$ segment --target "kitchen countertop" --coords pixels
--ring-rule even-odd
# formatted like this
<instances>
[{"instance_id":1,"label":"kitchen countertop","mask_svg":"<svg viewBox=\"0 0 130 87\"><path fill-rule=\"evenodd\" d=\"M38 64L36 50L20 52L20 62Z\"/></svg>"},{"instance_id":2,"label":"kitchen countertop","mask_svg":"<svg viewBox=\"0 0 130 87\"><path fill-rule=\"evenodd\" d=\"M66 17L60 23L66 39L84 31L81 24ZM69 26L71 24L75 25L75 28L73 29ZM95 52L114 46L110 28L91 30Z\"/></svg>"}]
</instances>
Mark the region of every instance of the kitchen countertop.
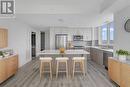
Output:
<instances>
[{"instance_id":1,"label":"kitchen countertop","mask_svg":"<svg viewBox=\"0 0 130 87\"><path fill-rule=\"evenodd\" d=\"M0 58L0 60L3 60L14 56L18 54L14 54L12 55L11 55Z\"/></svg>"},{"instance_id":2,"label":"kitchen countertop","mask_svg":"<svg viewBox=\"0 0 130 87\"><path fill-rule=\"evenodd\" d=\"M104 49L100 47L96 46L85 46L85 48L90 47L90 48L94 48L104 51L113 52L113 49L108 49L106 48Z\"/></svg>"},{"instance_id":3,"label":"kitchen countertop","mask_svg":"<svg viewBox=\"0 0 130 87\"><path fill-rule=\"evenodd\" d=\"M90 53L84 50L65 50L65 54L90 54ZM45 51L41 51L37 54L60 54L59 50L43 50Z\"/></svg>"},{"instance_id":4,"label":"kitchen countertop","mask_svg":"<svg viewBox=\"0 0 130 87\"><path fill-rule=\"evenodd\" d=\"M126 60L122 61L124 60L120 60L117 58L109 57L109 58L120 62L126 64L130 65L130 60Z\"/></svg>"}]
</instances>

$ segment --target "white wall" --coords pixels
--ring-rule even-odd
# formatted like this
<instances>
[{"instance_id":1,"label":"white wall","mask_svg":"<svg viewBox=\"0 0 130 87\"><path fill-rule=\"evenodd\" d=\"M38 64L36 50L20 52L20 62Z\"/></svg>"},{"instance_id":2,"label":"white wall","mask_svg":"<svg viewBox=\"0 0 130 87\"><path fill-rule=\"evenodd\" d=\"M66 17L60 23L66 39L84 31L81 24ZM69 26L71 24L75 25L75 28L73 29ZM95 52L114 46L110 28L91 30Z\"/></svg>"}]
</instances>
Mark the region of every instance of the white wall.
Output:
<instances>
[{"instance_id":1,"label":"white wall","mask_svg":"<svg viewBox=\"0 0 130 87\"><path fill-rule=\"evenodd\" d=\"M90 21L93 21L89 24L92 24L89 26L94 27L101 26L102 25L113 21L114 20L113 15L113 13L108 13L110 14L99 14L93 17L94 18Z\"/></svg>"},{"instance_id":2,"label":"white wall","mask_svg":"<svg viewBox=\"0 0 130 87\"><path fill-rule=\"evenodd\" d=\"M31 60L31 44L30 46L31 42L31 37L30 39L32 28L28 26L27 25L20 22L15 19L0 19L0 27L3 27L8 29L8 48L9 48L13 49L17 54L18 52L19 58L19 66L21 66L25 64Z\"/></svg>"},{"instance_id":3,"label":"white wall","mask_svg":"<svg viewBox=\"0 0 130 87\"><path fill-rule=\"evenodd\" d=\"M121 11L115 13L114 15L114 19L115 33L114 44L115 42L114 47L114 51L119 50L117 49L122 49L130 51L130 33L126 32L124 29L124 25L127 19L130 19L130 6L126 8L121 10Z\"/></svg>"},{"instance_id":4,"label":"white wall","mask_svg":"<svg viewBox=\"0 0 130 87\"><path fill-rule=\"evenodd\" d=\"M46 30L45 33L45 48L46 50L50 49L50 44L49 46L50 40L50 30Z\"/></svg>"},{"instance_id":5,"label":"white wall","mask_svg":"<svg viewBox=\"0 0 130 87\"><path fill-rule=\"evenodd\" d=\"M50 49L55 49L55 34L68 34L68 41L72 41L73 39L73 35L77 35L77 34L85 36L84 37L84 39L85 41L92 40L92 35L91 31L92 33L92 28L79 28L81 27L77 28L72 28L74 27L71 28L67 27L69 28L65 27L52 27L54 28L50 28Z\"/></svg>"}]
</instances>

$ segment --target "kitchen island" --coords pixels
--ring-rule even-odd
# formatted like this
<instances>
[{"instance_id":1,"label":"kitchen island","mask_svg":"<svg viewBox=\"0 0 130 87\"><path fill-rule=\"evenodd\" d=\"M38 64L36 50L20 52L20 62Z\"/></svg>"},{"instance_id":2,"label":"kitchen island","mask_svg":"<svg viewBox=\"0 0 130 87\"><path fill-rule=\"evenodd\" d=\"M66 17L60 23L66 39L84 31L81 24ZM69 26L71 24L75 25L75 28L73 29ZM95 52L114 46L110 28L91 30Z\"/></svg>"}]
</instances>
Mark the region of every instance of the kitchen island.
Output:
<instances>
[{"instance_id":1,"label":"kitchen island","mask_svg":"<svg viewBox=\"0 0 130 87\"><path fill-rule=\"evenodd\" d=\"M41 51L37 54L40 56L48 56L54 58L53 61L53 66L54 64L53 69L54 74L53 72L54 75L56 71L55 72L56 68L56 65L55 67L56 63L55 59L58 55L58 58L60 56L64 57L62 56L67 56L69 59L69 64L72 64L71 63L72 59L71 58L79 56L82 56L83 57L84 55L85 59L85 72L87 72L87 66L86 68L87 64L87 55L90 54L90 53L84 50L65 50L65 52L64 53L60 53L60 51L58 50L43 50L45 51ZM69 73L72 69L72 67L70 67L69 69ZM68 65L70 66L72 65L70 65Z\"/></svg>"}]
</instances>

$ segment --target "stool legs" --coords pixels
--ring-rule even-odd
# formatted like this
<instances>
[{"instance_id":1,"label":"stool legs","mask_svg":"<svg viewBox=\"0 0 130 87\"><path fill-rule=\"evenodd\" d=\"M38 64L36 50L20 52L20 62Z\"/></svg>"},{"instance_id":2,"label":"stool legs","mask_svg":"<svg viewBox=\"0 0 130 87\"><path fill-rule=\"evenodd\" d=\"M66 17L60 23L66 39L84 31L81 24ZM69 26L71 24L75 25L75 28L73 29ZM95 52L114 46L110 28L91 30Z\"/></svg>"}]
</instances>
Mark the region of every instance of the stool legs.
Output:
<instances>
[{"instance_id":1,"label":"stool legs","mask_svg":"<svg viewBox=\"0 0 130 87\"><path fill-rule=\"evenodd\" d=\"M52 63L50 61L50 77L52 80Z\"/></svg>"},{"instance_id":2,"label":"stool legs","mask_svg":"<svg viewBox=\"0 0 130 87\"><path fill-rule=\"evenodd\" d=\"M58 77L58 73L59 67L59 62L57 61L56 73L56 79Z\"/></svg>"},{"instance_id":3,"label":"stool legs","mask_svg":"<svg viewBox=\"0 0 130 87\"><path fill-rule=\"evenodd\" d=\"M59 68L60 64L58 64L63 62L57 61L57 65L56 72L56 78L58 78L58 72L65 72L66 74L67 79L68 77L68 62L66 61L62 63L65 63L65 67L66 71L59 71Z\"/></svg>"},{"instance_id":4,"label":"stool legs","mask_svg":"<svg viewBox=\"0 0 130 87\"><path fill-rule=\"evenodd\" d=\"M66 60L66 76L68 79L68 65Z\"/></svg>"},{"instance_id":5,"label":"stool legs","mask_svg":"<svg viewBox=\"0 0 130 87\"><path fill-rule=\"evenodd\" d=\"M42 77L43 65L41 61L40 66L40 79Z\"/></svg>"},{"instance_id":6,"label":"stool legs","mask_svg":"<svg viewBox=\"0 0 130 87\"><path fill-rule=\"evenodd\" d=\"M74 59L73 64L73 70L72 75L73 79L74 77L75 72L79 72L81 71L76 71L75 69L76 67L75 68L76 64L76 63L80 63L80 68L83 75L84 77L85 75L85 61L84 60L82 61L75 61Z\"/></svg>"},{"instance_id":7,"label":"stool legs","mask_svg":"<svg viewBox=\"0 0 130 87\"><path fill-rule=\"evenodd\" d=\"M44 63L46 63L41 61L40 66L40 79L42 77L42 73L47 72L49 71L45 71L44 70ZM51 68L49 70L51 80L52 78L52 66L51 61L49 62L45 62L49 64L49 68Z\"/></svg>"},{"instance_id":8,"label":"stool legs","mask_svg":"<svg viewBox=\"0 0 130 87\"><path fill-rule=\"evenodd\" d=\"M75 66L75 61L73 61L73 75L72 75L74 78Z\"/></svg>"},{"instance_id":9,"label":"stool legs","mask_svg":"<svg viewBox=\"0 0 130 87\"><path fill-rule=\"evenodd\" d=\"M85 63L86 62L82 61L82 66L83 70L82 68L83 74L84 77L85 75Z\"/></svg>"}]
</instances>

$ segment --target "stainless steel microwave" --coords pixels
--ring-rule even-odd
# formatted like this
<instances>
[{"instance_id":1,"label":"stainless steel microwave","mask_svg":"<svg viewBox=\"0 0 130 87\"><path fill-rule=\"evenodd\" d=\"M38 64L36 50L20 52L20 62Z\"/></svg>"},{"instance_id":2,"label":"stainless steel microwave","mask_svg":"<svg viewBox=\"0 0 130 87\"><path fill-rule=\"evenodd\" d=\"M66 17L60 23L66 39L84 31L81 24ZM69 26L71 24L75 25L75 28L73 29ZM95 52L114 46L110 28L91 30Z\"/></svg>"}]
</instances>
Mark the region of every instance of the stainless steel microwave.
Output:
<instances>
[{"instance_id":1,"label":"stainless steel microwave","mask_svg":"<svg viewBox=\"0 0 130 87\"><path fill-rule=\"evenodd\" d=\"M73 35L73 41L83 41L83 35Z\"/></svg>"}]
</instances>

